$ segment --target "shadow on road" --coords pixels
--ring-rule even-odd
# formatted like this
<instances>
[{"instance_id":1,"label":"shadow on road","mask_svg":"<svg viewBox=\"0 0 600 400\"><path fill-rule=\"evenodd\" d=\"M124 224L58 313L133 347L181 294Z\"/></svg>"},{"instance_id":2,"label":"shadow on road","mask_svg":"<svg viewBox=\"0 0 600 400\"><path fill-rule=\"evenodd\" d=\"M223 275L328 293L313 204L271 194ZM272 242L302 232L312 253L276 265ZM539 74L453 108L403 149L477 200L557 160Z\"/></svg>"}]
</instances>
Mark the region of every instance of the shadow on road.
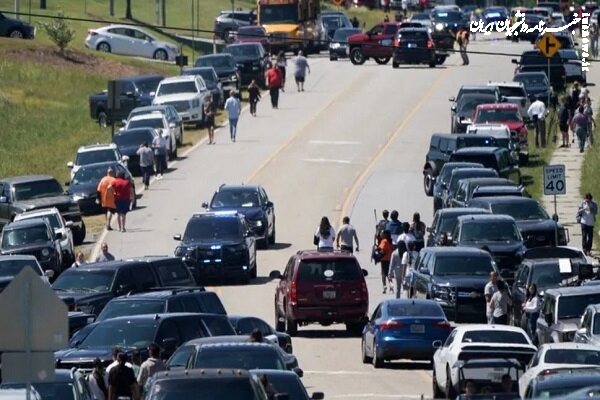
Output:
<instances>
[{"instance_id":1,"label":"shadow on road","mask_svg":"<svg viewBox=\"0 0 600 400\"><path fill-rule=\"evenodd\" d=\"M397 370L431 370L432 368L430 362L406 361L391 361L385 363L382 369Z\"/></svg>"},{"instance_id":2,"label":"shadow on road","mask_svg":"<svg viewBox=\"0 0 600 400\"><path fill-rule=\"evenodd\" d=\"M313 339L336 338L358 338L359 336L355 334L345 331L347 330L335 329L304 329L303 330L301 326L298 331L297 337L302 338Z\"/></svg>"},{"instance_id":3,"label":"shadow on road","mask_svg":"<svg viewBox=\"0 0 600 400\"><path fill-rule=\"evenodd\" d=\"M291 247L291 243L278 243L280 242L269 245L268 251L269 250L282 250Z\"/></svg>"}]
</instances>

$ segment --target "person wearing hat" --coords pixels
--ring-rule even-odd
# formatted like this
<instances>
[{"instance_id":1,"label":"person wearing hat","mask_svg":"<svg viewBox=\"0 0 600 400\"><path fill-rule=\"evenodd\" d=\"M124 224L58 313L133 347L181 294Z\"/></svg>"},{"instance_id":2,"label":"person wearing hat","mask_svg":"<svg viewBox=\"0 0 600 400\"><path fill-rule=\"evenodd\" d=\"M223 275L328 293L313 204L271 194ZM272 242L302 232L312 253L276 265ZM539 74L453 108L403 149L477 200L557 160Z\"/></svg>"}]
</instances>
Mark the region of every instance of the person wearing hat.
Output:
<instances>
[{"instance_id":1,"label":"person wearing hat","mask_svg":"<svg viewBox=\"0 0 600 400\"><path fill-rule=\"evenodd\" d=\"M536 147L546 147L546 132L545 119L547 112L546 107L542 100L542 96L537 96L535 101L531 104L528 110L528 114L532 121L534 122L536 131Z\"/></svg>"}]
</instances>

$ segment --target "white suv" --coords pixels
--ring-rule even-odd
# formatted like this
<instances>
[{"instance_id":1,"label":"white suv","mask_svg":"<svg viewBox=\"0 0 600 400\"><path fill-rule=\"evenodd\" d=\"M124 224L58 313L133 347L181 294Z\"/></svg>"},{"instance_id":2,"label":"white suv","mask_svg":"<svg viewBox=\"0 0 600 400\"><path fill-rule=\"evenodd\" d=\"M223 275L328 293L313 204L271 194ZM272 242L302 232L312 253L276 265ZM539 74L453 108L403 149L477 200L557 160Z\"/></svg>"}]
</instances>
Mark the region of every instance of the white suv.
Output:
<instances>
[{"instance_id":1,"label":"white suv","mask_svg":"<svg viewBox=\"0 0 600 400\"><path fill-rule=\"evenodd\" d=\"M501 101L518 105L521 116L526 121L529 119L528 112L527 112L531 103L524 86L523 82L494 82L490 81L487 86L497 87L500 95Z\"/></svg>"},{"instance_id":2,"label":"white suv","mask_svg":"<svg viewBox=\"0 0 600 400\"><path fill-rule=\"evenodd\" d=\"M152 113L135 116L129 119L126 123L125 127L120 130L127 130L137 128L152 128L158 131L167 141L168 154L170 158L177 158L177 132L179 131L175 123L168 123L164 115L159 112L152 112Z\"/></svg>"},{"instance_id":3,"label":"white suv","mask_svg":"<svg viewBox=\"0 0 600 400\"><path fill-rule=\"evenodd\" d=\"M57 208L53 208L34 210L21 213L15 216L14 221L36 218L43 218L47 220L50 226L54 231L56 233L61 233L62 237L60 240L60 244L63 254L63 263L65 267L69 267L74 260L74 246L73 235L71 230L72 222L64 220Z\"/></svg>"},{"instance_id":4,"label":"white suv","mask_svg":"<svg viewBox=\"0 0 600 400\"><path fill-rule=\"evenodd\" d=\"M153 105L173 105L185 123L195 123L197 127L201 127L203 120L203 105L205 97L210 93L207 88L205 83L201 76L195 75L186 75L166 78L160 82L153 101Z\"/></svg>"},{"instance_id":5,"label":"white suv","mask_svg":"<svg viewBox=\"0 0 600 400\"><path fill-rule=\"evenodd\" d=\"M71 179L72 179L81 166L102 162L116 161L127 167L128 157L121 154L117 146L113 143L107 144L99 144L83 146L78 149L75 162L71 161L67 163L67 167L71 169Z\"/></svg>"}]
</instances>

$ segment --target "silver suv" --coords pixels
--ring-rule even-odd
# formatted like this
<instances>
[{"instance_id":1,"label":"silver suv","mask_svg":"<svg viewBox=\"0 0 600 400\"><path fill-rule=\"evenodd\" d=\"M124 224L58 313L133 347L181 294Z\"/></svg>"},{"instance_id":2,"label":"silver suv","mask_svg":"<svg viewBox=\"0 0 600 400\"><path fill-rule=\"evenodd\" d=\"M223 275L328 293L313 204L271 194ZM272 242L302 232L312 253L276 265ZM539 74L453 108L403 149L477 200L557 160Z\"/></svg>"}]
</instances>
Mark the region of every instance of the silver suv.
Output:
<instances>
[{"instance_id":1,"label":"silver suv","mask_svg":"<svg viewBox=\"0 0 600 400\"><path fill-rule=\"evenodd\" d=\"M214 26L214 31L216 35L225 41L231 40L229 33L237 31L240 26L254 25L256 21L256 13L252 10L235 10L237 11L228 10L226 11L221 11L215 19Z\"/></svg>"}]
</instances>

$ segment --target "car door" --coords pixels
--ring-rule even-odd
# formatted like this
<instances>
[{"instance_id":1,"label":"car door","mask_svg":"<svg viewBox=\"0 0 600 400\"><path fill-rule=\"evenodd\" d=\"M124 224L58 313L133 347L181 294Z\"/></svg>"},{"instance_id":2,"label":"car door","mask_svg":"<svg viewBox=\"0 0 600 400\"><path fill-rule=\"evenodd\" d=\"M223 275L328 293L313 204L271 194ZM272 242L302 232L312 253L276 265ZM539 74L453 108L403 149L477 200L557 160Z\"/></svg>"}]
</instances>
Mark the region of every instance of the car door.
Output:
<instances>
[{"instance_id":1,"label":"car door","mask_svg":"<svg viewBox=\"0 0 600 400\"><path fill-rule=\"evenodd\" d=\"M429 269L429 262L432 257L429 252L422 252L418 258L415 270L415 277L413 285L414 291L413 289L414 297L419 298L427 298L429 283L430 283L432 270Z\"/></svg>"},{"instance_id":2,"label":"car door","mask_svg":"<svg viewBox=\"0 0 600 400\"><path fill-rule=\"evenodd\" d=\"M130 45L126 32L126 28L111 28L106 31L107 35L108 42L111 48L111 52L117 54L128 54L127 52Z\"/></svg>"},{"instance_id":3,"label":"car door","mask_svg":"<svg viewBox=\"0 0 600 400\"><path fill-rule=\"evenodd\" d=\"M125 40L125 47L124 54L135 56L143 56L144 52L143 45L144 47L144 41L140 37L141 32L133 28L128 27L124 28Z\"/></svg>"},{"instance_id":4,"label":"car door","mask_svg":"<svg viewBox=\"0 0 600 400\"><path fill-rule=\"evenodd\" d=\"M155 343L156 343L163 348L163 357L167 358L170 357L177 347L179 347L183 342L177 325L173 319L162 320L156 333L156 338ZM187 320L184 322L188 322Z\"/></svg>"},{"instance_id":5,"label":"car door","mask_svg":"<svg viewBox=\"0 0 600 400\"><path fill-rule=\"evenodd\" d=\"M591 333L591 325L593 313L591 309L588 308L584 313L581 318L579 329L576 331L573 342L584 343L589 343L589 337ZM579 332L583 329L585 333L581 332Z\"/></svg>"},{"instance_id":6,"label":"car door","mask_svg":"<svg viewBox=\"0 0 600 400\"><path fill-rule=\"evenodd\" d=\"M427 246L430 247L435 246L439 222L441 218L439 217L439 213L436 213L430 227L427 230L428 234L427 235Z\"/></svg>"},{"instance_id":7,"label":"car door","mask_svg":"<svg viewBox=\"0 0 600 400\"><path fill-rule=\"evenodd\" d=\"M463 207L467 197L468 185L469 187L468 182L461 182L459 187L455 195L451 200L451 207Z\"/></svg>"},{"instance_id":8,"label":"car door","mask_svg":"<svg viewBox=\"0 0 600 400\"><path fill-rule=\"evenodd\" d=\"M528 264L522 264L517 271L511 294L512 297L514 314L516 318L520 318L521 314L521 307L527 295L527 284L530 268ZM520 319L515 321L516 325L520 323Z\"/></svg>"},{"instance_id":9,"label":"car door","mask_svg":"<svg viewBox=\"0 0 600 400\"><path fill-rule=\"evenodd\" d=\"M435 373L437 380L438 385L441 389L444 387L446 380L446 365L448 361L450 353L452 349L452 345L456 339L457 333L455 329L448 337L446 341L434 354L434 363Z\"/></svg>"},{"instance_id":10,"label":"car door","mask_svg":"<svg viewBox=\"0 0 600 400\"><path fill-rule=\"evenodd\" d=\"M275 306L279 311L280 315L284 315L284 304L286 300L288 290L288 286L292 280L295 258L292 256L288 261L281 278L279 284L277 285L276 292Z\"/></svg>"},{"instance_id":11,"label":"car door","mask_svg":"<svg viewBox=\"0 0 600 400\"><path fill-rule=\"evenodd\" d=\"M544 301L542 307L542 312L541 312L536 325L537 326L536 333L538 337L538 342L540 345L546 343L552 343L551 332L551 326L554 320L556 300L554 297L548 297L550 296L544 298ZM551 323L549 325L548 321ZM546 318L548 318L547 322Z\"/></svg>"},{"instance_id":12,"label":"car door","mask_svg":"<svg viewBox=\"0 0 600 400\"><path fill-rule=\"evenodd\" d=\"M383 24L379 24L374 26L371 30L367 32L367 38L365 43L363 49L365 56L370 57L376 57L380 54L379 43L382 39L383 41L384 26Z\"/></svg>"},{"instance_id":13,"label":"car door","mask_svg":"<svg viewBox=\"0 0 600 400\"><path fill-rule=\"evenodd\" d=\"M367 354L373 354L373 345L375 337L375 331L378 321L381 317L382 313L382 304L379 304L374 311L371 317L367 323L364 329L364 345L366 346Z\"/></svg>"},{"instance_id":14,"label":"car door","mask_svg":"<svg viewBox=\"0 0 600 400\"><path fill-rule=\"evenodd\" d=\"M133 276L133 280L134 284L136 290L148 290L148 289L160 286L149 264L143 264L139 265L131 266L131 272Z\"/></svg>"},{"instance_id":15,"label":"car door","mask_svg":"<svg viewBox=\"0 0 600 400\"><path fill-rule=\"evenodd\" d=\"M152 38L143 32L137 29L132 29L133 33L133 45L135 49L135 54L142 57L149 58L153 58L155 49Z\"/></svg>"},{"instance_id":16,"label":"car door","mask_svg":"<svg viewBox=\"0 0 600 400\"><path fill-rule=\"evenodd\" d=\"M387 58L391 57L393 50L393 43L397 33L398 29L396 24L388 24L384 26L383 33L379 39L377 44L376 51L376 57Z\"/></svg>"}]
</instances>

